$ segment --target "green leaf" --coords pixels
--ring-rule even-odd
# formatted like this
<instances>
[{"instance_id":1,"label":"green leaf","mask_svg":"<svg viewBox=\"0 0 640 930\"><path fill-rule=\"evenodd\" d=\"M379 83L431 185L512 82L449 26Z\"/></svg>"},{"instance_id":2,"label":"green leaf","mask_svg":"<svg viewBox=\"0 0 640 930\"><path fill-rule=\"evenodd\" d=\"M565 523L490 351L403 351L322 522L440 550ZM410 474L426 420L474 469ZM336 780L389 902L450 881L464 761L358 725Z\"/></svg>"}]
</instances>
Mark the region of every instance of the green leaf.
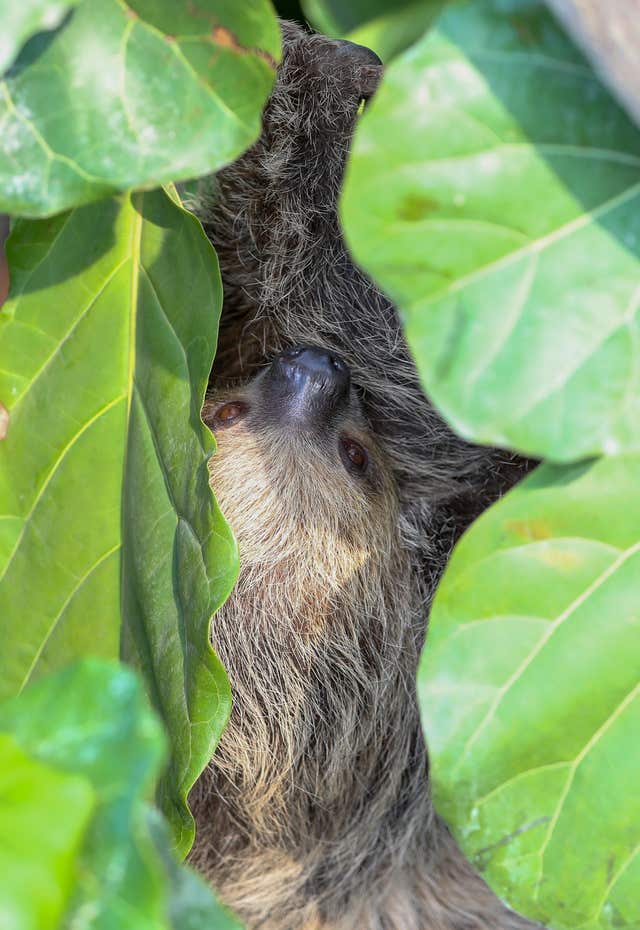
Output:
<instances>
[{"instance_id":1,"label":"green leaf","mask_svg":"<svg viewBox=\"0 0 640 930\"><path fill-rule=\"evenodd\" d=\"M10 821L4 817L0 784L0 825L8 827L10 870L0 874L0 915L9 914L18 921L9 925L20 930L73 927L79 930L120 930L124 927L146 930L238 930L238 926L223 910L198 878L176 864L168 850L167 831L157 814L146 803L163 754L162 732L133 673L122 666L90 658L34 684L0 708L0 746L9 747L3 758L2 784L13 785ZM58 910L66 902L63 924L56 919L51 901ZM34 914L44 914L49 923L31 919ZM12 881L21 871L26 882ZM194 898L185 901L185 889L189 889Z\"/></svg>"},{"instance_id":2,"label":"green leaf","mask_svg":"<svg viewBox=\"0 0 640 930\"><path fill-rule=\"evenodd\" d=\"M370 48L376 52L385 63L417 41L430 29L445 5L446 0L419 0L419 2L406 3L399 9L385 12L355 28L348 36L350 40Z\"/></svg>"},{"instance_id":3,"label":"green leaf","mask_svg":"<svg viewBox=\"0 0 640 930\"><path fill-rule=\"evenodd\" d=\"M163 741L160 729L131 671L96 660L87 660L27 688L20 697L0 707L0 731L10 732L24 752L36 761L70 775L79 775L91 783L97 802L89 829L75 866L75 882L66 922L82 918L82 910L91 904L93 916L85 925L102 928L131 925L141 928L164 927L165 904L160 867L144 821L146 817L144 799L149 796L163 753ZM36 843L40 832L30 838Z\"/></svg>"},{"instance_id":4,"label":"green leaf","mask_svg":"<svg viewBox=\"0 0 640 930\"><path fill-rule=\"evenodd\" d=\"M637 789L640 760L640 457L631 454L573 466L543 466L481 517L458 545L435 600L418 683L424 726L430 748L435 802L465 851L499 895L517 910L557 930L636 930L640 923L640 795Z\"/></svg>"},{"instance_id":5,"label":"green leaf","mask_svg":"<svg viewBox=\"0 0 640 930\"><path fill-rule=\"evenodd\" d=\"M162 860L170 888L169 903L169 921L171 930L242 930L242 925L223 907L214 900L210 889L200 877L190 869L179 865L171 851L167 836L166 825L156 811L149 810L148 824Z\"/></svg>"},{"instance_id":6,"label":"green leaf","mask_svg":"<svg viewBox=\"0 0 640 930\"><path fill-rule=\"evenodd\" d=\"M29 758L9 735L0 732L0 926L14 930L56 930L72 889L75 861L92 811L94 794L89 782L82 777L60 773Z\"/></svg>"},{"instance_id":7,"label":"green leaf","mask_svg":"<svg viewBox=\"0 0 640 930\"><path fill-rule=\"evenodd\" d=\"M332 36L340 36L343 31L341 24L334 14L334 12L324 0L301 0L301 6L305 16L309 23L319 32L325 35Z\"/></svg>"},{"instance_id":8,"label":"green leaf","mask_svg":"<svg viewBox=\"0 0 640 930\"><path fill-rule=\"evenodd\" d=\"M58 26L71 9L77 6L80 0L21 0L20 4L12 0L0 0L0 22L2 22L2 33L0 37L0 76L4 73L14 60L21 46L33 35L38 32L52 30Z\"/></svg>"},{"instance_id":9,"label":"green leaf","mask_svg":"<svg viewBox=\"0 0 640 930\"><path fill-rule=\"evenodd\" d=\"M401 307L409 340L427 392L456 430L465 437L564 462L598 453L640 449L640 328L640 134L554 23L542 3L527 0L460 0L446 9L435 32L390 67L357 132L342 203L344 225L354 256Z\"/></svg>"},{"instance_id":10,"label":"green leaf","mask_svg":"<svg viewBox=\"0 0 640 930\"><path fill-rule=\"evenodd\" d=\"M375 50L384 62L388 60L419 39L431 26L445 5L446 0L395 0L359 0L355 3L344 4L331 0L306 0L302 5L309 20L320 31L328 35L342 36L348 33L348 39Z\"/></svg>"},{"instance_id":11,"label":"green leaf","mask_svg":"<svg viewBox=\"0 0 640 930\"><path fill-rule=\"evenodd\" d=\"M240 5L226 0L202 0L184 5L165 0L84 0L67 23L52 36L38 36L24 50L11 73L0 85L0 211L31 216L47 215L129 188L149 188L161 183L205 174L232 160L258 136L262 106L272 86L280 36L269 0L248 0Z\"/></svg>"},{"instance_id":12,"label":"green leaf","mask_svg":"<svg viewBox=\"0 0 640 930\"><path fill-rule=\"evenodd\" d=\"M334 28L329 31L342 34L371 20L389 13L393 14L412 4L409 0L352 0L348 3L344 3L339 0L303 0L302 5L310 20L320 27L329 26Z\"/></svg>"},{"instance_id":13,"label":"green leaf","mask_svg":"<svg viewBox=\"0 0 640 930\"><path fill-rule=\"evenodd\" d=\"M8 437L0 444L0 637L2 641L0 696L15 694L31 680L84 654L124 658L139 668L171 737L171 761L160 788L163 806L172 822L180 849L186 853L193 835L192 819L186 807L186 795L210 756L227 719L231 700L225 673L209 645L209 619L231 589L237 568L236 547L209 490L207 460L215 444L198 416L214 353L221 294L216 258L197 220L161 191L108 201L40 222L18 221L9 243L13 295L0 314L0 401L9 411Z\"/></svg>"}]
</instances>

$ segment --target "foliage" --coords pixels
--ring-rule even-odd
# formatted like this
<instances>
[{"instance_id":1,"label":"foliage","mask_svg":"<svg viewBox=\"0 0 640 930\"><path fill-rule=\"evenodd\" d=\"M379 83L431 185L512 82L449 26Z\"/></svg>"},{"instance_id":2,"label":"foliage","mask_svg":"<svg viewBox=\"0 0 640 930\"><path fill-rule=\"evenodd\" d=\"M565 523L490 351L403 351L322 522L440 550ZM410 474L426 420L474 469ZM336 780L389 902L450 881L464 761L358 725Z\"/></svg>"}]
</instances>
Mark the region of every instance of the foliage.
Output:
<instances>
[{"instance_id":1,"label":"foliage","mask_svg":"<svg viewBox=\"0 0 640 930\"><path fill-rule=\"evenodd\" d=\"M350 40L373 49L377 52L383 62L387 63L430 29L443 7L445 0L418 0L417 3L408 4L364 22L349 33Z\"/></svg>"},{"instance_id":2,"label":"foliage","mask_svg":"<svg viewBox=\"0 0 640 930\"><path fill-rule=\"evenodd\" d=\"M551 926L589 929L640 926L638 833L640 798L636 789L640 760L640 638L638 630L640 463L636 454L562 467L544 465L482 517L457 548L439 593L419 681L425 726L434 759L435 802L448 822L456 824L468 855L514 907Z\"/></svg>"},{"instance_id":3,"label":"foliage","mask_svg":"<svg viewBox=\"0 0 640 930\"><path fill-rule=\"evenodd\" d=\"M33 677L85 653L124 657L140 668L171 735L172 757L159 794L173 824L179 848L186 853L194 831L185 796L212 753L231 704L225 675L208 644L208 620L233 584L237 560L233 543L208 490L206 459L214 446L198 415L214 352L221 293L215 257L197 222L162 192L122 196L37 223L17 222L11 240L12 293L1 319L0 396L10 418L7 438L0 448L0 576L0 623L5 639L1 694L12 694ZM237 154L258 134L260 111L272 82L280 37L267 0L254 0L239 7L221 0L203 0L179 11L167 0L124 4L110 0L86 0L61 22L61 3L32 4L30 18L13 12L15 48L26 38L27 27L53 30L31 36L2 85L0 152L0 208L27 215L46 214L134 186L148 186L214 169ZM28 583L39 565L38 585Z\"/></svg>"},{"instance_id":4,"label":"foliage","mask_svg":"<svg viewBox=\"0 0 640 930\"><path fill-rule=\"evenodd\" d=\"M331 0L306 0L303 5L310 21L322 32L332 35L346 35L350 40L374 49L385 63L416 40L429 29L445 4L446 0L392 0L360 0L346 4Z\"/></svg>"},{"instance_id":5,"label":"foliage","mask_svg":"<svg viewBox=\"0 0 640 930\"><path fill-rule=\"evenodd\" d=\"M24 0L20 4L10 3L5 0L0 5L0 14L3 25L3 33L0 37L0 74L4 73L13 62L24 42L32 35L40 31L52 30L58 27L70 10L77 6L80 0Z\"/></svg>"},{"instance_id":6,"label":"foliage","mask_svg":"<svg viewBox=\"0 0 640 930\"><path fill-rule=\"evenodd\" d=\"M343 203L355 256L373 272L404 309L407 330L428 392L459 433L477 441L515 448L525 453L561 461L639 447L640 375L636 369L640 262L640 135L540 5L511 0L506 13L504 3L457 4L442 19L438 29L393 67L359 134ZM544 80L545 94L534 91Z\"/></svg>"},{"instance_id":7,"label":"foliage","mask_svg":"<svg viewBox=\"0 0 640 930\"><path fill-rule=\"evenodd\" d=\"M221 292L216 259L197 221L181 207L170 181L188 181L233 159L256 138L279 51L278 30L267 0L201 0L181 5L162 0L0 0L0 210L30 218L14 220L10 248L12 291L0 317L0 412L10 417L0 448L0 695L10 699L0 713L0 920L24 930L64 927L236 928L195 877L178 865L168 846L187 852L194 829L185 798L219 738L231 705L226 678L208 643L209 618L233 585L236 548L207 487L207 461L214 443L198 417L215 347ZM355 257L398 304L426 390L450 423L466 437L550 460L479 520L459 545L436 599L418 687L432 755L435 802L491 885L515 907L559 930L631 930L639 925L638 742L639 361L638 355L640 135L538 0L453 0L427 36L443 0L360 0L352 4L307 0L307 14L327 30L373 46L386 61L411 46L391 67L358 128L342 203L345 229ZM130 672L95 659L60 673L60 667L87 654L132 664L168 732L168 762L160 776L163 739ZM147 802L154 787L173 834Z\"/></svg>"},{"instance_id":8,"label":"foliage","mask_svg":"<svg viewBox=\"0 0 640 930\"><path fill-rule=\"evenodd\" d=\"M72 889L74 863L86 832L94 801L94 796L90 783L79 776L60 772L35 761L22 751L11 735L0 732L0 926L21 928L36 927L48 930L57 926Z\"/></svg>"},{"instance_id":9,"label":"foliage","mask_svg":"<svg viewBox=\"0 0 640 930\"><path fill-rule=\"evenodd\" d=\"M330 24L331 28L327 32L334 31L338 34L342 35L369 21L379 17L394 13L412 4L406 0L353 0L349 4L342 3L338 0L314 0L310 3L305 4L310 20L317 16L324 25Z\"/></svg>"},{"instance_id":10,"label":"foliage","mask_svg":"<svg viewBox=\"0 0 640 930\"><path fill-rule=\"evenodd\" d=\"M0 795L0 925L25 930L53 930L59 926L98 930L134 927L138 930L191 930L194 926L215 930L238 930L238 924L218 906L199 879L171 859L165 827L146 802L165 749L161 730L133 674L121 666L95 659L87 659L29 687L21 696L0 706L0 752L2 759Z\"/></svg>"},{"instance_id":11,"label":"foliage","mask_svg":"<svg viewBox=\"0 0 640 930\"><path fill-rule=\"evenodd\" d=\"M172 819L180 849L188 851L194 831L185 796L211 755L231 704L225 675L209 645L209 618L234 584L236 549L208 488L207 459L213 448L213 439L198 417L214 350L221 292L216 258L197 221L162 191L129 195L45 220L17 222L11 239L12 295L0 318L0 391L11 416L6 440L0 445L0 504L4 513L0 567L0 634L3 640L3 672L0 695L17 693L32 679L88 652L116 658L120 653L141 670L171 735L172 763L162 785L163 806ZM38 584L30 583L37 565Z\"/></svg>"},{"instance_id":12,"label":"foliage","mask_svg":"<svg viewBox=\"0 0 640 930\"><path fill-rule=\"evenodd\" d=\"M590 463L543 467L480 519L457 548L435 600L419 680L423 719L432 755L435 800L465 850L499 894L520 911L557 929L636 928L640 922L640 859L637 846L640 812L635 799L638 759L640 641L638 637L640 473L639 450L640 135L541 4L532 0L461 0L450 5L433 31L390 68L357 133L342 203L346 232L355 256L399 305L426 391L455 429L465 437L565 464L600 455Z\"/></svg>"},{"instance_id":13,"label":"foliage","mask_svg":"<svg viewBox=\"0 0 640 930\"><path fill-rule=\"evenodd\" d=\"M271 84L280 41L268 0L252 0L238 4L224 0L199 0L185 5L163 0L84 0L58 29L33 36L0 86L0 211L31 216L47 215L130 188L147 188L209 172L231 160L257 137L261 109Z\"/></svg>"},{"instance_id":14,"label":"foliage","mask_svg":"<svg viewBox=\"0 0 640 930\"><path fill-rule=\"evenodd\" d=\"M6 426L0 446L0 626L3 636L1 696L16 694L32 681L84 654L123 658L141 671L149 696L162 715L170 740L170 754L157 795L172 824L174 844L184 856L193 839L193 821L186 805L187 793L211 755L230 711L227 677L209 645L209 618L230 590L238 566L235 544L215 505L208 484L207 461L214 443L198 416L215 348L221 290L216 258L196 219L181 208L174 192L124 193L88 206L81 205L109 193L211 170L234 157L258 135L260 111L272 83L280 38L267 0L254 0L240 6L221 0L201 0L178 12L169 0L131 3L85 0L61 20L61 4L41 3L2 19L13 28L4 43L8 60L26 39L28 29L50 29L31 36L2 84L0 151L0 208L31 216L74 207L49 219L14 221L9 252L12 282L10 299L0 315L0 401Z\"/></svg>"}]
</instances>

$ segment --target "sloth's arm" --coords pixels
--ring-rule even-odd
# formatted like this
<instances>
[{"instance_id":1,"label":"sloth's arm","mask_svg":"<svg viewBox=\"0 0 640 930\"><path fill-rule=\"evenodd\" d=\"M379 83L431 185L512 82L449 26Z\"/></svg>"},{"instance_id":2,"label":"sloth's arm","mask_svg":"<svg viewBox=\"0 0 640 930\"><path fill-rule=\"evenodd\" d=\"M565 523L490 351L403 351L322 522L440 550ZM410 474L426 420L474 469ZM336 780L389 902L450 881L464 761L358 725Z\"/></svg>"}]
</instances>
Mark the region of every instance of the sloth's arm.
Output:
<instances>
[{"instance_id":1,"label":"sloth's arm","mask_svg":"<svg viewBox=\"0 0 640 930\"><path fill-rule=\"evenodd\" d=\"M218 252L225 293L225 302L215 374L222 379L245 375L282 345L298 341L342 342L348 345L354 336L353 323L371 339L371 314L356 312L370 288L347 257L337 218L337 202L347 154L361 101L372 94L383 69L374 53L359 46L309 34L293 24L283 23L283 58L274 90L265 110L262 135L256 145L231 166L219 172L200 203L206 230Z\"/></svg>"},{"instance_id":2,"label":"sloth's arm","mask_svg":"<svg viewBox=\"0 0 640 930\"><path fill-rule=\"evenodd\" d=\"M348 153L361 102L373 93L383 71L373 51L345 42L309 34L291 23L282 23L284 52L275 87L264 114L263 131L257 143L232 165L218 173L200 211L220 259L225 298L218 351L213 374L214 385L248 377L281 347L313 343L338 352L350 367L354 383L363 395L367 416L393 462L403 498L432 506L455 498L455 512L443 511L441 522L452 529L436 533L444 552L473 516L521 473L510 456L470 447L448 429L425 399L393 305L353 262L348 253L339 224L337 205Z\"/></svg>"}]
</instances>

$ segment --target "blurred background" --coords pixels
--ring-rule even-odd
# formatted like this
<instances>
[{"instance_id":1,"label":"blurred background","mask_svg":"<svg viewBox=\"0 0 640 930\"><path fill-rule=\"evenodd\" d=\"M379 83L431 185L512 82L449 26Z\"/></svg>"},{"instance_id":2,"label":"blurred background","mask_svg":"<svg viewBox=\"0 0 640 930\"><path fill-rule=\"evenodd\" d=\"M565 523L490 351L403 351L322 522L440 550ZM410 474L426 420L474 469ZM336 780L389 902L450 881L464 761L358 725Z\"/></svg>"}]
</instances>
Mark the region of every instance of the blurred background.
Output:
<instances>
[{"instance_id":1,"label":"blurred background","mask_svg":"<svg viewBox=\"0 0 640 930\"><path fill-rule=\"evenodd\" d=\"M9 222L8 217L0 214L0 305L5 301L8 289L8 273L4 251L4 245L9 229Z\"/></svg>"}]
</instances>

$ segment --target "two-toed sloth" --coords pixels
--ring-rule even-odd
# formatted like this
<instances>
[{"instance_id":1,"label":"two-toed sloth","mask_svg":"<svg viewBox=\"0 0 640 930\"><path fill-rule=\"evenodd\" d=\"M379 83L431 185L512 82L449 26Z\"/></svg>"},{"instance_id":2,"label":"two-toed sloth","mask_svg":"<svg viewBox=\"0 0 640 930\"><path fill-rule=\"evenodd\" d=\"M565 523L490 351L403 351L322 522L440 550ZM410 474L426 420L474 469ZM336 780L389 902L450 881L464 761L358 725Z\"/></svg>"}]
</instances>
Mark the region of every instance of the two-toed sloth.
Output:
<instances>
[{"instance_id":1,"label":"two-toed sloth","mask_svg":"<svg viewBox=\"0 0 640 930\"><path fill-rule=\"evenodd\" d=\"M228 671L234 696L232 718L212 761L191 795L198 831L192 859L252 930L512 930L532 926L502 905L467 864L431 805L425 745L417 709L415 677L431 597L453 542L476 514L519 474L520 466L505 453L472 447L449 431L423 395L392 304L350 259L340 231L336 205L359 104L373 93L383 68L370 49L313 35L284 23L284 56L258 144L218 176L198 208L220 260L225 295L218 353L203 417L217 437L219 451L212 461L212 486L240 544L241 568L236 590L212 622L212 641Z\"/></svg>"}]
</instances>

